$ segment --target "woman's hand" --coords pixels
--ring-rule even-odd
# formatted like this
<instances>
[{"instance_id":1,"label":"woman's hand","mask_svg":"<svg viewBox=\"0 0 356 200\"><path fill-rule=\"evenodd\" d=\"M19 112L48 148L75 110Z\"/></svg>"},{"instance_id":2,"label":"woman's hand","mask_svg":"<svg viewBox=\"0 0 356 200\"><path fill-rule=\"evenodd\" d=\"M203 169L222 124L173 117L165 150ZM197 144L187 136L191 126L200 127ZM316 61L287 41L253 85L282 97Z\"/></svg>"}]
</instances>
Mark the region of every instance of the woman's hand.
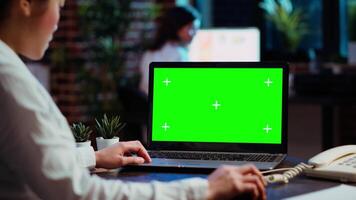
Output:
<instances>
[{"instance_id":1,"label":"woman's hand","mask_svg":"<svg viewBox=\"0 0 356 200\"><path fill-rule=\"evenodd\" d=\"M258 169L252 165L246 165L239 167L227 166L223 166L214 171L208 178L209 183L207 197L208 200L219 199L231 199L237 197L248 197L255 200L259 199L264 200L266 199L266 195L265 188L266 184L264 180L262 175Z\"/></svg>"},{"instance_id":2,"label":"woman's hand","mask_svg":"<svg viewBox=\"0 0 356 200\"><path fill-rule=\"evenodd\" d=\"M95 152L96 160L96 167L101 168L111 169L116 168L130 164L141 164L145 162L151 162L151 159L149 155L143 145L138 141L130 141L128 142L120 142L101 150ZM132 154L136 154L138 156L132 156Z\"/></svg>"}]
</instances>

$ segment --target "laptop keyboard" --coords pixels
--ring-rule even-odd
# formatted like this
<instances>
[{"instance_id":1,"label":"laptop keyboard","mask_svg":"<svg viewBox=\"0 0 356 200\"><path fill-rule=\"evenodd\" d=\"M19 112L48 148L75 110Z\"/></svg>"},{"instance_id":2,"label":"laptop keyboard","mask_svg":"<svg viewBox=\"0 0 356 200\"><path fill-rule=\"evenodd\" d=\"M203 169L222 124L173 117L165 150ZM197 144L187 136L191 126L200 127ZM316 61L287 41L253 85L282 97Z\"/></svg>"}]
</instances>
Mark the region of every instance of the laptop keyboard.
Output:
<instances>
[{"instance_id":1,"label":"laptop keyboard","mask_svg":"<svg viewBox=\"0 0 356 200\"><path fill-rule=\"evenodd\" d=\"M281 156L279 155L265 154L247 153L219 153L213 152L215 153L199 152L186 152L156 151L149 151L149 155L153 158L157 158L178 159L182 159L203 160L211 160L232 161L249 161L254 162L252 161L265 162L272 162L281 160Z\"/></svg>"}]
</instances>

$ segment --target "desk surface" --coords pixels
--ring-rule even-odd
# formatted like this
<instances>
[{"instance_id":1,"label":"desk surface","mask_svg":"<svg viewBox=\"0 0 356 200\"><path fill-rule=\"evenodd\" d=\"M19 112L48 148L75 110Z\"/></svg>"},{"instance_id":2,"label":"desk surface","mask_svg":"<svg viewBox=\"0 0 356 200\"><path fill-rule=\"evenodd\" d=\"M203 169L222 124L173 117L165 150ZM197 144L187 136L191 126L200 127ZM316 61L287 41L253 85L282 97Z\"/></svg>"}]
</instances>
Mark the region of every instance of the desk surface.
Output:
<instances>
[{"instance_id":1,"label":"desk surface","mask_svg":"<svg viewBox=\"0 0 356 200\"><path fill-rule=\"evenodd\" d=\"M123 169L123 170L108 172L98 173L98 175L104 178L111 179L118 179L124 181L144 182L148 182L153 180L160 181L169 181L183 179L185 178L198 177L206 178L209 175L206 173L204 174L200 172L188 171L187 170L183 171L176 172L169 170L152 171L141 171L133 170L135 171L127 170ZM267 195L269 200L278 199L294 196L332 187L341 184L340 182L329 181L327 180L309 178L302 175L291 180L289 184L281 184L271 185L267 186ZM301 161L295 158L287 157L287 159L282 163L280 167L290 167L297 164Z\"/></svg>"}]
</instances>

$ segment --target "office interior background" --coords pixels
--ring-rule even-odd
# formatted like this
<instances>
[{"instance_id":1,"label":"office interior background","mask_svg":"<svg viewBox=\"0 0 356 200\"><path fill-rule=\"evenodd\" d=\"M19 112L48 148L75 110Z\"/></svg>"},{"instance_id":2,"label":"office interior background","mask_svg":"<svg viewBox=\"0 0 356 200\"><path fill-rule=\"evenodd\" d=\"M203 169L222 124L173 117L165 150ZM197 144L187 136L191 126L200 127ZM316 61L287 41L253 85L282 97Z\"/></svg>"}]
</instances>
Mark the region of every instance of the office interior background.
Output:
<instances>
[{"instance_id":1,"label":"office interior background","mask_svg":"<svg viewBox=\"0 0 356 200\"><path fill-rule=\"evenodd\" d=\"M285 61L290 63L290 91L288 115L288 125L289 155L307 159L323 149L323 132L327 131L332 142L329 146L356 143L356 74L356 52L355 48L356 40L356 0L291 0L294 9L300 10L300 18L306 30L296 48L292 49L285 42L283 34L267 16L261 5L261 0L109 0L66 0L66 4L62 11L58 30L44 59L39 62L27 61L31 69L50 92L62 112L70 123L82 122L88 125L94 125L94 119L106 113L120 115L127 124L120 138L124 140L140 139L145 142L145 125L147 118L147 98L137 92L140 79L139 64L142 55L154 34L156 25L155 20L157 16L169 7L176 5L191 5L200 12L202 19L202 29L243 29L247 27L256 27L260 32L260 61Z\"/></svg>"}]
</instances>

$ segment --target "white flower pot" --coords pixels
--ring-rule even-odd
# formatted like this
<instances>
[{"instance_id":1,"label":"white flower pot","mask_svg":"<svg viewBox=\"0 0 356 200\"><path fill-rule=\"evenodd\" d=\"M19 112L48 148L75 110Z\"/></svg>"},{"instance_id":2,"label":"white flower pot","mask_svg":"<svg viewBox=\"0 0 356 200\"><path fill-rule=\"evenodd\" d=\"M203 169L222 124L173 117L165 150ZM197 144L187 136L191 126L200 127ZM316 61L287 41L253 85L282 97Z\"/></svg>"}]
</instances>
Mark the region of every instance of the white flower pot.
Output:
<instances>
[{"instance_id":1,"label":"white flower pot","mask_svg":"<svg viewBox=\"0 0 356 200\"><path fill-rule=\"evenodd\" d=\"M90 141L86 141L84 142L76 142L76 147L80 147L91 146L91 142Z\"/></svg>"},{"instance_id":2,"label":"white flower pot","mask_svg":"<svg viewBox=\"0 0 356 200\"><path fill-rule=\"evenodd\" d=\"M100 150L112 145L118 142L119 142L119 137L115 137L111 139L105 139L101 137L97 137L96 140L97 146L97 150Z\"/></svg>"},{"instance_id":3,"label":"white flower pot","mask_svg":"<svg viewBox=\"0 0 356 200\"><path fill-rule=\"evenodd\" d=\"M351 64L356 64L356 41L351 41L353 42L349 42L348 45L348 63Z\"/></svg>"}]
</instances>

